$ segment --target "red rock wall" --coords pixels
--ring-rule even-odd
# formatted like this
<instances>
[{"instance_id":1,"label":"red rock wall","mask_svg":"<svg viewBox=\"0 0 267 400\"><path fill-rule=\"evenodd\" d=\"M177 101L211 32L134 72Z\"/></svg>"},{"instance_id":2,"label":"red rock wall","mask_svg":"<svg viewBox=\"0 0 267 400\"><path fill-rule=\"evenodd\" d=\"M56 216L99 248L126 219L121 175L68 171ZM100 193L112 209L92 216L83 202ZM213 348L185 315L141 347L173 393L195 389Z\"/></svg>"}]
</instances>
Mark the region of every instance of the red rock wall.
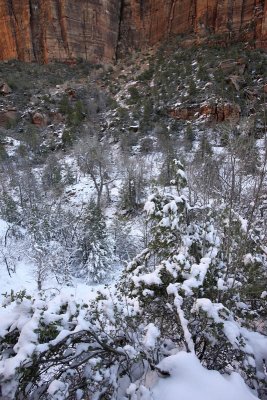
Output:
<instances>
[{"instance_id":1,"label":"red rock wall","mask_svg":"<svg viewBox=\"0 0 267 400\"><path fill-rule=\"evenodd\" d=\"M207 39L218 40L234 40L250 41L259 47L267 48L267 0L0 0L0 60L10 59L14 58L29 61L47 62L54 59L65 60L75 58L82 58L94 62L111 62L116 58L118 50L122 54L134 48L142 48L147 45L154 45L171 34L194 34L194 40L200 42Z\"/></svg>"},{"instance_id":2,"label":"red rock wall","mask_svg":"<svg viewBox=\"0 0 267 400\"><path fill-rule=\"evenodd\" d=\"M26 61L34 60L40 62L47 62L53 59L64 60L74 58L81 58L96 62L111 62L115 57L118 35L120 7L120 1L115 0L0 0L0 60L16 58Z\"/></svg>"},{"instance_id":3,"label":"red rock wall","mask_svg":"<svg viewBox=\"0 0 267 400\"><path fill-rule=\"evenodd\" d=\"M195 42L201 42L207 39L216 40L233 40L252 41L256 46L267 48L267 0L153 0L126 0L124 4L121 28L121 37L122 47L126 50L128 46L141 47L145 45L153 45L171 33L176 34L194 34Z\"/></svg>"}]
</instances>

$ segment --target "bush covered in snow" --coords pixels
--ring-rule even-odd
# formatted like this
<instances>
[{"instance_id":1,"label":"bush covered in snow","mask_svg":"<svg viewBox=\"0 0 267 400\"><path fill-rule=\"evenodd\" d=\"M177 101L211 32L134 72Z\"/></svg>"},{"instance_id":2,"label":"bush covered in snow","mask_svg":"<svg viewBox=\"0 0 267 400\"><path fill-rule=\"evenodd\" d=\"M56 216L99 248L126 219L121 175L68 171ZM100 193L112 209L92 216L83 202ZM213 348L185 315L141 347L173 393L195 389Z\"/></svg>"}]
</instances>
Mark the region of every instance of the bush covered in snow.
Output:
<instances>
[{"instance_id":1,"label":"bush covered in snow","mask_svg":"<svg viewBox=\"0 0 267 400\"><path fill-rule=\"evenodd\" d=\"M41 294L35 299L23 293L6 295L0 313L0 382L3 399L103 399L160 400L164 397L168 400L179 398L183 400L203 399L210 400L226 398L248 400L255 398L266 398L266 386L267 380L265 362L267 358L267 339L263 332L252 331L256 324L260 325L266 313L266 297L258 277L266 277L266 254L261 244L258 232L248 231L243 220L231 209L231 227L225 215L229 215L229 210L223 209L214 213L212 207L193 207L189 205L187 182L182 165L175 160L176 177L168 194L157 192L148 198L145 209L151 230L147 247L127 266L115 288L108 287L100 291L95 299L89 303L78 303L73 299L59 296L48 298ZM225 235L228 230L233 228L235 235Z\"/></svg>"}]
</instances>

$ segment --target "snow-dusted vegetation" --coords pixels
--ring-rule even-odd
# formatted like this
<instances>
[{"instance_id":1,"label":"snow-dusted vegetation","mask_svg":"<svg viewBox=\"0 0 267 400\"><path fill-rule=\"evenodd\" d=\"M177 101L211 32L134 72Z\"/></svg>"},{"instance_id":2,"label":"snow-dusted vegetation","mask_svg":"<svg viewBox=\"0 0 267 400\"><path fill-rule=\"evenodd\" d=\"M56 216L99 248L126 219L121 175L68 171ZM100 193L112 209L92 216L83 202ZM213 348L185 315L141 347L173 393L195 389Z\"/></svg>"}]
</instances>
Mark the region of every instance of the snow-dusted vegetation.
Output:
<instances>
[{"instance_id":1,"label":"snow-dusted vegetation","mask_svg":"<svg viewBox=\"0 0 267 400\"><path fill-rule=\"evenodd\" d=\"M10 92L2 97L3 115L0 133L0 276L0 398L4 400L18 399L133 400L247 400L267 398L267 323L266 170L267 160L264 74L266 70L266 54L241 47L181 49L179 40L174 41L146 55L133 54L132 59L112 67L94 67L82 62L70 67L62 65L41 66L11 62L1 65L0 74L10 87ZM35 85L25 80L29 72L36 78ZM10 74L9 63L15 72Z\"/></svg>"}]
</instances>

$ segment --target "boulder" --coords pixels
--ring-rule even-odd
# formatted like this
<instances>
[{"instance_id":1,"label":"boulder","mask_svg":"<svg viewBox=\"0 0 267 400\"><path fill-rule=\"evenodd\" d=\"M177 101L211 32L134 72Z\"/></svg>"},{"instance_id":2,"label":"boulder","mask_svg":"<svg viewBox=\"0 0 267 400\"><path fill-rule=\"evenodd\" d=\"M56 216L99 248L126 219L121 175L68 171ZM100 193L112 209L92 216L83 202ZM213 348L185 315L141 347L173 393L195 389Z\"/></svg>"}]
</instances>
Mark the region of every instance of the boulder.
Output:
<instances>
[{"instance_id":1,"label":"boulder","mask_svg":"<svg viewBox=\"0 0 267 400\"><path fill-rule=\"evenodd\" d=\"M43 127L48 125L48 118L46 114L42 113L37 111L38 112L33 113L32 116L32 122L33 124L38 126L39 127Z\"/></svg>"},{"instance_id":2,"label":"boulder","mask_svg":"<svg viewBox=\"0 0 267 400\"><path fill-rule=\"evenodd\" d=\"M14 107L10 107L6 109L1 111L0 112L0 126L2 127L6 127L9 125L13 125L16 121L18 117L18 113L16 108Z\"/></svg>"},{"instance_id":3,"label":"boulder","mask_svg":"<svg viewBox=\"0 0 267 400\"><path fill-rule=\"evenodd\" d=\"M7 95L11 93L12 93L12 91L8 84L4 82L4 84L3 82L0 86L0 93L3 95Z\"/></svg>"}]
</instances>

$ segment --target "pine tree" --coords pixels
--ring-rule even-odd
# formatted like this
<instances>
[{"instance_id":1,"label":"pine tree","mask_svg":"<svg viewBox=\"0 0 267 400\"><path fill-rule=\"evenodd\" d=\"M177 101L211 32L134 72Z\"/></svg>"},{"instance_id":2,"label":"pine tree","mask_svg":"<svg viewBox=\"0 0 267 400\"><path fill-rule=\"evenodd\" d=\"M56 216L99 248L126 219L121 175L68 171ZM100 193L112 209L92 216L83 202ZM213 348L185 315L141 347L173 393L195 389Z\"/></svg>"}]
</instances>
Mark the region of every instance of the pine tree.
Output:
<instances>
[{"instance_id":1,"label":"pine tree","mask_svg":"<svg viewBox=\"0 0 267 400\"><path fill-rule=\"evenodd\" d=\"M8 222L13 223L17 223L20 219L20 217L17 205L13 198L8 193L5 189L2 192L0 202L0 214L2 218Z\"/></svg>"},{"instance_id":2,"label":"pine tree","mask_svg":"<svg viewBox=\"0 0 267 400\"><path fill-rule=\"evenodd\" d=\"M81 275L85 277L88 281L99 282L104 280L110 272L112 268L113 258L113 252L111 240L108 238L105 220L101 210L92 199L91 200L86 211L85 216L83 229L82 248L82 268Z\"/></svg>"}]
</instances>

